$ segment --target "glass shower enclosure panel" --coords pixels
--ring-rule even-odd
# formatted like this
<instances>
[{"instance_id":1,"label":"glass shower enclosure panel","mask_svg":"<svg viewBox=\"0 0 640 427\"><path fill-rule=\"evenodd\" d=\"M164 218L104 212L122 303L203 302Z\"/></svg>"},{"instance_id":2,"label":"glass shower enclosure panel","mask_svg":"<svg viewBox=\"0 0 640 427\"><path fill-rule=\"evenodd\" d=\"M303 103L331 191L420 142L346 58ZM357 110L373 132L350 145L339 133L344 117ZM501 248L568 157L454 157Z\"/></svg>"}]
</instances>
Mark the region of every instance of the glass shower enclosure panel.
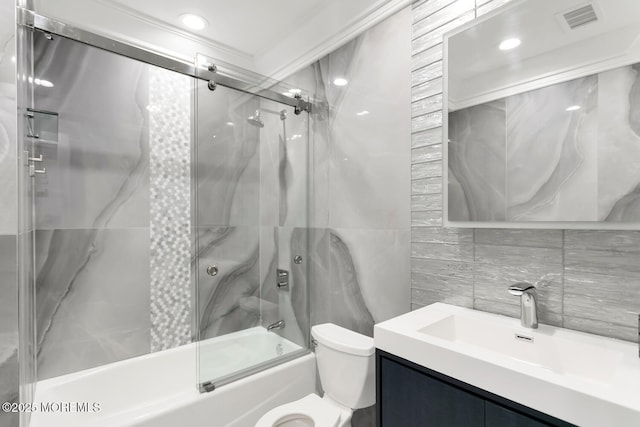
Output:
<instances>
[{"instance_id":1,"label":"glass shower enclosure panel","mask_svg":"<svg viewBox=\"0 0 640 427\"><path fill-rule=\"evenodd\" d=\"M194 199L196 302L196 331L198 339L198 375L201 392L211 391L216 387L304 354L309 348L309 309L307 289L307 235L309 164L308 112L296 114L293 107L264 97L219 85L212 90L206 81L197 83L195 96ZM278 93L295 94L278 88Z\"/></svg>"}]
</instances>

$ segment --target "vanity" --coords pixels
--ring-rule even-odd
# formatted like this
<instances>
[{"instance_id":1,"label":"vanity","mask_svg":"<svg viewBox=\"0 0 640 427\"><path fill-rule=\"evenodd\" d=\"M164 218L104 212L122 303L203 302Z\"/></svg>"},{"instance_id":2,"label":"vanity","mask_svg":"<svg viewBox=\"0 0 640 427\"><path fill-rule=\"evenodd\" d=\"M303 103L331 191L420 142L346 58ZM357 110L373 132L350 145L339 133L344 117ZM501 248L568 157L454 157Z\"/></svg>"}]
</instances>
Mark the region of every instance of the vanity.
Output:
<instances>
[{"instance_id":1,"label":"vanity","mask_svg":"<svg viewBox=\"0 0 640 427\"><path fill-rule=\"evenodd\" d=\"M377 351L377 377L378 427L401 426L469 427L476 426L527 426L640 427L640 360L636 344L541 324L538 329L523 328L517 319L440 303L436 303L378 324L374 327L374 339Z\"/></svg>"}]
</instances>

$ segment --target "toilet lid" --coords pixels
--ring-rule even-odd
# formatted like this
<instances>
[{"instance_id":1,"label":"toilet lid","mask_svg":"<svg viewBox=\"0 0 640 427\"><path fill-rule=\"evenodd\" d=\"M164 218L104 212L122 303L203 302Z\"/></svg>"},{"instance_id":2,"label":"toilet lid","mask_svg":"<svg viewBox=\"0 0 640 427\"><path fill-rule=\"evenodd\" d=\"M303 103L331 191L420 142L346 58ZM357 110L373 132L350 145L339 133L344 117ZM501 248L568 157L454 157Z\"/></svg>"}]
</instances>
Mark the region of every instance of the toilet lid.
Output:
<instances>
[{"instance_id":1,"label":"toilet lid","mask_svg":"<svg viewBox=\"0 0 640 427\"><path fill-rule=\"evenodd\" d=\"M261 417L255 427L272 427L279 421L285 417L297 414L308 417L313 420L316 427L333 427L337 426L341 415L341 410L327 401L315 394L311 394L303 398L293 402L279 406L271 410Z\"/></svg>"}]
</instances>

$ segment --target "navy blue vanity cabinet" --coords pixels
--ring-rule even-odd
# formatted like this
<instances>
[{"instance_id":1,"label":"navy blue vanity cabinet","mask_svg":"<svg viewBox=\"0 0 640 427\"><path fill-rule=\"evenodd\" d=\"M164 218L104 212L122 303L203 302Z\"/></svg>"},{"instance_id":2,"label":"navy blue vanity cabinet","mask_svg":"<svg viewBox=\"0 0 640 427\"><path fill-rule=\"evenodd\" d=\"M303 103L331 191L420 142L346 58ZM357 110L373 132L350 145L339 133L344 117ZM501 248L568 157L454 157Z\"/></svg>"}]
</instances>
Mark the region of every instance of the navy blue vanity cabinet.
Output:
<instances>
[{"instance_id":1,"label":"navy blue vanity cabinet","mask_svg":"<svg viewBox=\"0 0 640 427\"><path fill-rule=\"evenodd\" d=\"M553 426L568 427L573 425L557 419L506 399L382 351L376 349L377 417L377 427L540 427Z\"/></svg>"},{"instance_id":2,"label":"navy blue vanity cabinet","mask_svg":"<svg viewBox=\"0 0 640 427\"><path fill-rule=\"evenodd\" d=\"M429 425L456 427L484 427L484 400L478 397L436 379L432 378L388 358L383 357L380 361L380 379L382 386L382 391L378 393L381 416L379 426L394 426L413 427ZM425 420L429 420L429 424L425 424Z\"/></svg>"}]
</instances>

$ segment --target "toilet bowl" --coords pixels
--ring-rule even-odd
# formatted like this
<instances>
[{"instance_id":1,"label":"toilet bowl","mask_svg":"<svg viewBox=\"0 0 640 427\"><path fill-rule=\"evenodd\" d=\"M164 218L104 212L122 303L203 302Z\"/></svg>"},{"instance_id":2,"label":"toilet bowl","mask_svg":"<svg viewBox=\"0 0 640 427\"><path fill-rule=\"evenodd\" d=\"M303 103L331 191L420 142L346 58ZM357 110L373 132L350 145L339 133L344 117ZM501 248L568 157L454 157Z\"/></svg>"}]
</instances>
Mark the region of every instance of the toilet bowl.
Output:
<instances>
[{"instance_id":1,"label":"toilet bowl","mask_svg":"<svg viewBox=\"0 0 640 427\"><path fill-rule=\"evenodd\" d=\"M341 420L351 419L351 411L345 408L341 408L330 401L326 400L315 394L310 394L299 400L277 407L270 411L261 418L256 425L256 427L338 427Z\"/></svg>"},{"instance_id":2,"label":"toilet bowl","mask_svg":"<svg viewBox=\"0 0 640 427\"><path fill-rule=\"evenodd\" d=\"M316 357L320 379L325 392L322 398L316 394L311 394L299 400L282 405L271 410L261 417L255 427L350 427L353 410L375 405L374 372L375 365L373 339L332 324L321 324L313 327L311 331L316 347Z\"/></svg>"}]
</instances>

